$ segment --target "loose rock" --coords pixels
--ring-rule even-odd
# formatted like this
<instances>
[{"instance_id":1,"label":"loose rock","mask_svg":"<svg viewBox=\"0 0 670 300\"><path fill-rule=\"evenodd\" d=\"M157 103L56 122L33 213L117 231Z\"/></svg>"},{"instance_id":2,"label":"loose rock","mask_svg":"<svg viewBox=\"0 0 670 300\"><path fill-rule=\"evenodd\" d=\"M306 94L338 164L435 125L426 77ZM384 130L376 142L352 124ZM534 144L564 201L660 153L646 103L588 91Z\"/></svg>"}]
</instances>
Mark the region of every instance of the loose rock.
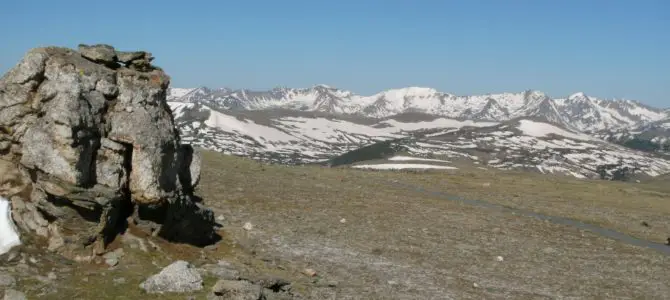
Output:
<instances>
[{"instance_id":1,"label":"loose rock","mask_svg":"<svg viewBox=\"0 0 670 300\"><path fill-rule=\"evenodd\" d=\"M303 274L304 274L310 277L316 276L317 272L315 270L308 268L303 270Z\"/></svg>"},{"instance_id":2,"label":"loose rock","mask_svg":"<svg viewBox=\"0 0 670 300\"><path fill-rule=\"evenodd\" d=\"M25 300L27 299L25 294L23 292L12 289L6 289L4 295L4 300Z\"/></svg>"},{"instance_id":3,"label":"loose rock","mask_svg":"<svg viewBox=\"0 0 670 300\"><path fill-rule=\"evenodd\" d=\"M161 272L150 277L145 281L140 284L140 287L149 293L178 292L189 292L201 290L203 282L202 278L200 275L191 264L185 261L177 261L164 268Z\"/></svg>"},{"instance_id":4,"label":"loose rock","mask_svg":"<svg viewBox=\"0 0 670 300\"><path fill-rule=\"evenodd\" d=\"M251 231L253 229L253 225L249 222L247 222L243 225L243 229L248 230L246 231Z\"/></svg>"},{"instance_id":5,"label":"loose rock","mask_svg":"<svg viewBox=\"0 0 670 300\"><path fill-rule=\"evenodd\" d=\"M208 299L245 300L257 300L261 298L261 294L262 290L260 286L247 281L242 280L238 281L226 280L220 280L212 287L212 295Z\"/></svg>"}]
</instances>

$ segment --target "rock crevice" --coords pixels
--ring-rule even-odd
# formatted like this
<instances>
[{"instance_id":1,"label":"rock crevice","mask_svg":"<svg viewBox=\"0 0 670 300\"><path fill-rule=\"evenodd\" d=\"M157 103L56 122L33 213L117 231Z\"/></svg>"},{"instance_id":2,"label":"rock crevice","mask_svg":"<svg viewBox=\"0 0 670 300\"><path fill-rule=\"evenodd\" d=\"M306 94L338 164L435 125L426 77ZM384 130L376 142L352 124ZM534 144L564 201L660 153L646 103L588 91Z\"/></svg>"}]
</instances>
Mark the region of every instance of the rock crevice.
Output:
<instances>
[{"instance_id":1,"label":"rock crevice","mask_svg":"<svg viewBox=\"0 0 670 300\"><path fill-rule=\"evenodd\" d=\"M19 63L0 79L0 169L10 175L2 176L0 195L11 200L14 220L22 230L49 238L56 245L73 247L95 243L96 252L101 252L130 212L149 209L153 212L152 220L144 220L141 214L135 214L135 222L151 222L157 234L167 239L196 244L206 244L216 239L212 213L192 200L192 192L199 179L199 155L190 146L182 144L166 99L170 78L160 68L152 65L152 54L144 51L121 52L108 45L79 45L78 51L56 47L35 48L29 51Z\"/></svg>"}]
</instances>

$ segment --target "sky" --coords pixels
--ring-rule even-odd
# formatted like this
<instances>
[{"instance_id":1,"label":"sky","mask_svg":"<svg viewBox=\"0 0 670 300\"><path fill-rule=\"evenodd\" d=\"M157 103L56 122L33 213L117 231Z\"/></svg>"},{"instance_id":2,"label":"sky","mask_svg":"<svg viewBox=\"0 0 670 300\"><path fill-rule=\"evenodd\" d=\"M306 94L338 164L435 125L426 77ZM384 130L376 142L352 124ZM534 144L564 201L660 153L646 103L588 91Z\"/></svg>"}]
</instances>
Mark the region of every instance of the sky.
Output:
<instances>
[{"instance_id":1,"label":"sky","mask_svg":"<svg viewBox=\"0 0 670 300\"><path fill-rule=\"evenodd\" d=\"M443 92L462 95L540 90L558 99L579 91L595 97L632 99L658 107L670 107L670 0L341 0L333 1L311 0L130 1L4 0L0 14L0 73L6 73L30 48L52 45L75 48L78 44L107 43L121 50L145 50L153 53L155 64L160 66L172 77L172 87L195 87L199 86L262 89L280 86L301 87L324 84L367 95L390 89L411 86L431 87Z\"/></svg>"}]
</instances>

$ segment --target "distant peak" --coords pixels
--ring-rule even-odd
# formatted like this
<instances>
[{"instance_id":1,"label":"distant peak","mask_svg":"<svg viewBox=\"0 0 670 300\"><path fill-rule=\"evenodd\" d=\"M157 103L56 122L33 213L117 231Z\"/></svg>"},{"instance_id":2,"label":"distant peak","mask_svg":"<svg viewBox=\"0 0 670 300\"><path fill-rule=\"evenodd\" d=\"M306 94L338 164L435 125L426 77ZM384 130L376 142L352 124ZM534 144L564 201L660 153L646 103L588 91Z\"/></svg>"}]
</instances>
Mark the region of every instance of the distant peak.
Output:
<instances>
[{"instance_id":1,"label":"distant peak","mask_svg":"<svg viewBox=\"0 0 670 300\"><path fill-rule=\"evenodd\" d=\"M412 86L414 87L409 87L396 89L392 89L387 91L389 93L399 94L410 95L415 96L430 95L438 93L435 89L427 87L422 87Z\"/></svg>"},{"instance_id":2,"label":"distant peak","mask_svg":"<svg viewBox=\"0 0 670 300\"><path fill-rule=\"evenodd\" d=\"M575 93L569 96L568 99L581 98L588 98L588 96L583 92L579 92Z\"/></svg>"}]
</instances>

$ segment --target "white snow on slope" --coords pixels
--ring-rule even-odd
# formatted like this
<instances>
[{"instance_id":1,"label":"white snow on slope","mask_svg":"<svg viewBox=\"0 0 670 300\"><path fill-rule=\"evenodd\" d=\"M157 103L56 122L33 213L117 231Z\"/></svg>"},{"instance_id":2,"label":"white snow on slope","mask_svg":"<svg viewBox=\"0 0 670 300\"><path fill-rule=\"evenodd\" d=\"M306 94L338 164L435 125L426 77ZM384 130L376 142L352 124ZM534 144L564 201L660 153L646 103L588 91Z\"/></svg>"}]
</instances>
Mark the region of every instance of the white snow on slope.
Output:
<instances>
[{"instance_id":1,"label":"white snow on slope","mask_svg":"<svg viewBox=\"0 0 670 300\"><path fill-rule=\"evenodd\" d=\"M387 160L394 161L417 161L436 162L440 162L449 163L450 161L435 159L429 159L416 157L404 156L395 156L390 158Z\"/></svg>"},{"instance_id":2,"label":"white snow on slope","mask_svg":"<svg viewBox=\"0 0 670 300\"><path fill-rule=\"evenodd\" d=\"M467 126L480 127L485 127L497 125L499 123L493 122L477 122L469 120L463 121L445 118L438 118L431 121L415 122L402 122L392 119L380 122L380 124L387 124L402 131L413 131L425 129L448 128L459 128Z\"/></svg>"},{"instance_id":3,"label":"white snow on slope","mask_svg":"<svg viewBox=\"0 0 670 300\"><path fill-rule=\"evenodd\" d=\"M594 138L584 134L573 133L548 123L537 122L529 120L520 120L518 128L526 135L536 137L545 137L551 134L553 134L569 138L580 140L593 140Z\"/></svg>"},{"instance_id":4,"label":"white snow on slope","mask_svg":"<svg viewBox=\"0 0 670 300\"><path fill-rule=\"evenodd\" d=\"M206 126L214 127L229 132L234 132L246 135L258 141L281 142L289 142L298 140L297 138L277 129L271 127L258 124L250 120L240 120L235 117L231 116L215 111L211 111L210 116L205 122Z\"/></svg>"},{"instance_id":5,"label":"white snow on slope","mask_svg":"<svg viewBox=\"0 0 670 300\"><path fill-rule=\"evenodd\" d=\"M390 170L413 169L459 169L455 167L423 164L367 164L365 165L358 165L352 166L353 168L364 169Z\"/></svg>"},{"instance_id":6,"label":"white snow on slope","mask_svg":"<svg viewBox=\"0 0 670 300\"><path fill-rule=\"evenodd\" d=\"M7 253L12 247L16 246L21 244L17 229L16 228L11 217L10 202L6 199L0 196L0 255Z\"/></svg>"}]
</instances>

